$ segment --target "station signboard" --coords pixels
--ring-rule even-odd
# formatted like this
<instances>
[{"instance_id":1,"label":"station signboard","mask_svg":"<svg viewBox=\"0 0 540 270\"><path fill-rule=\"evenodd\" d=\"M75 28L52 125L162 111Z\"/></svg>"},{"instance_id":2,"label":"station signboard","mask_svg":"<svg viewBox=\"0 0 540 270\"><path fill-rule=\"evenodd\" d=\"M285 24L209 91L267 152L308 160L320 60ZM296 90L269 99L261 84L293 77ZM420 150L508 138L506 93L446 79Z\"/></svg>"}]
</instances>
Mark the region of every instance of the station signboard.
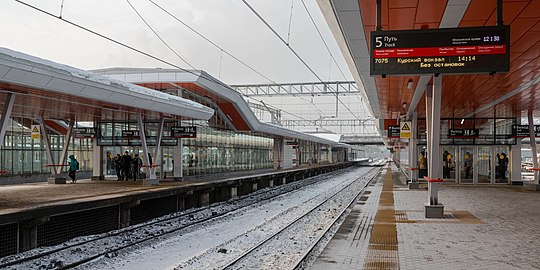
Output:
<instances>
[{"instance_id":1,"label":"station signboard","mask_svg":"<svg viewBox=\"0 0 540 270\"><path fill-rule=\"evenodd\" d=\"M298 146L298 142L296 141L288 141L287 140L286 145Z\"/></svg>"},{"instance_id":2,"label":"station signboard","mask_svg":"<svg viewBox=\"0 0 540 270\"><path fill-rule=\"evenodd\" d=\"M451 28L416 30L386 31L375 31L371 32L370 46L371 50L370 69L371 75L402 75L448 73L476 73L509 72L509 66L510 30L509 26Z\"/></svg>"},{"instance_id":3,"label":"station signboard","mask_svg":"<svg viewBox=\"0 0 540 270\"><path fill-rule=\"evenodd\" d=\"M172 137L177 138L196 138L197 136L197 130L196 126L173 126L175 127L171 127L171 131Z\"/></svg>"},{"instance_id":4,"label":"station signboard","mask_svg":"<svg viewBox=\"0 0 540 270\"><path fill-rule=\"evenodd\" d=\"M75 127L77 128L73 128L74 137L77 138L92 138L96 137L96 129L93 127Z\"/></svg>"},{"instance_id":5,"label":"station signboard","mask_svg":"<svg viewBox=\"0 0 540 270\"><path fill-rule=\"evenodd\" d=\"M478 138L479 136L479 129L449 129L448 136L448 138L454 138L471 139Z\"/></svg>"},{"instance_id":6,"label":"station signboard","mask_svg":"<svg viewBox=\"0 0 540 270\"><path fill-rule=\"evenodd\" d=\"M139 130L122 130L122 137L127 138L129 138L140 137L139 132Z\"/></svg>"},{"instance_id":7,"label":"station signboard","mask_svg":"<svg viewBox=\"0 0 540 270\"><path fill-rule=\"evenodd\" d=\"M529 126L527 125L513 125L512 128L512 137L515 138L527 138L530 136L529 133ZM540 137L540 125L534 125L534 129L535 137Z\"/></svg>"},{"instance_id":8,"label":"station signboard","mask_svg":"<svg viewBox=\"0 0 540 270\"><path fill-rule=\"evenodd\" d=\"M391 125L393 126L388 126L388 138L400 138L400 126L395 126Z\"/></svg>"}]
</instances>

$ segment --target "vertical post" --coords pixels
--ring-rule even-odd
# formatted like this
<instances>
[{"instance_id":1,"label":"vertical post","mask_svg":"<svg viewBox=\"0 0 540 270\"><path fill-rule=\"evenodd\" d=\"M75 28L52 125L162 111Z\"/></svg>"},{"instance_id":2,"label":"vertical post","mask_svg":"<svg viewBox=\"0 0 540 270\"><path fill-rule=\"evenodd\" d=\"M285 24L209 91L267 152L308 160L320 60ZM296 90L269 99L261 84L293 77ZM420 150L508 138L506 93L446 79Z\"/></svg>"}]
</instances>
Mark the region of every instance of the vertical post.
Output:
<instances>
[{"instance_id":1,"label":"vertical post","mask_svg":"<svg viewBox=\"0 0 540 270\"><path fill-rule=\"evenodd\" d=\"M57 174L56 175L56 170L54 167L54 163L55 164L50 143L48 136L48 131L47 133L45 122L44 124L43 116L39 115L41 116L37 116L37 120L40 126L41 132L43 139L43 141L46 147L46 151L48 159L48 161L52 166L50 166L50 171L54 178Z\"/></svg>"},{"instance_id":2,"label":"vertical post","mask_svg":"<svg viewBox=\"0 0 540 270\"><path fill-rule=\"evenodd\" d=\"M418 164L417 141L417 113L413 111L411 119L412 117L411 138L409 143L410 161L410 168L412 169L416 169L418 168ZM418 176L418 170L411 170L411 174L410 179L412 184L413 183L415 184L409 186L417 186Z\"/></svg>"},{"instance_id":3,"label":"vertical post","mask_svg":"<svg viewBox=\"0 0 540 270\"><path fill-rule=\"evenodd\" d=\"M433 78L433 85L431 89L427 89L426 94L426 98L428 92L431 92L430 106L425 109L431 112L428 127L428 138L429 142L428 147L428 193L428 202L425 206L425 218L444 218L444 206L438 202L438 186L442 179L440 179L440 160L441 160L439 147L440 135L440 116L441 94L442 77L436 74Z\"/></svg>"},{"instance_id":4,"label":"vertical post","mask_svg":"<svg viewBox=\"0 0 540 270\"><path fill-rule=\"evenodd\" d=\"M61 155L59 162L59 164L63 164L66 160L66 158L69 146L70 140L71 140L72 132L74 124L75 121L72 119L69 124L64 140L64 143ZM62 167L60 166L59 165L57 169L56 167L57 173L58 174L60 174L62 171Z\"/></svg>"},{"instance_id":5,"label":"vertical post","mask_svg":"<svg viewBox=\"0 0 540 270\"><path fill-rule=\"evenodd\" d=\"M441 89L442 75L433 77L433 91L431 108L427 108L431 110L431 122L430 126L432 130L431 129L430 136L429 154L428 169L428 174L430 178L435 179L441 178L440 171L441 167L440 160L441 159L439 146L440 142L440 118L441 96Z\"/></svg>"},{"instance_id":6,"label":"vertical post","mask_svg":"<svg viewBox=\"0 0 540 270\"><path fill-rule=\"evenodd\" d=\"M183 141L180 137L178 140L178 145L173 148L173 160L174 164L173 169L173 173L174 181L181 181L181 180L183 176Z\"/></svg>"},{"instance_id":7,"label":"vertical post","mask_svg":"<svg viewBox=\"0 0 540 270\"><path fill-rule=\"evenodd\" d=\"M149 156L148 157L149 152L146 139L143 121L142 120L142 116L139 112L139 114L137 114L137 120L139 127L139 134L143 151L144 158L143 160L144 166L145 164L146 172L147 176L149 176L147 180L143 181L144 186L145 185L155 185L159 184L159 183L155 177L155 175L154 175L153 179L151 173L150 169Z\"/></svg>"},{"instance_id":8,"label":"vertical post","mask_svg":"<svg viewBox=\"0 0 540 270\"><path fill-rule=\"evenodd\" d=\"M104 179L103 168L103 150L102 146L98 145L98 139L99 138L95 137L91 139L92 147L92 164L93 166L92 171L92 175L91 180L102 180Z\"/></svg>"},{"instance_id":9,"label":"vertical post","mask_svg":"<svg viewBox=\"0 0 540 270\"><path fill-rule=\"evenodd\" d=\"M380 31L382 30L381 23L382 9L381 0L377 0L376 5L376 13L377 11L376 17L377 15L377 20L376 31Z\"/></svg>"},{"instance_id":10,"label":"vertical post","mask_svg":"<svg viewBox=\"0 0 540 270\"><path fill-rule=\"evenodd\" d=\"M11 117L11 115L15 99L15 94L11 93L7 94L6 100L2 113L0 120L0 147L3 147L4 143L5 135L9 124L9 120Z\"/></svg>"},{"instance_id":11,"label":"vertical post","mask_svg":"<svg viewBox=\"0 0 540 270\"><path fill-rule=\"evenodd\" d=\"M533 119L533 110L529 108L528 113L528 119L529 131L530 145L532 153L533 164L533 168L537 169L539 165L537 153L537 151L535 139L535 133ZM534 183L537 184L539 183L538 171L534 171Z\"/></svg>"},{"instance_id":12,"label":"vertical post","mask_svg":"<svg viewBox=\"0 0 540 270\"><path fill-rule=\"evenodd\" d=\"M497 0L497 26L503 26L503 0Z\"/></svg>"},{"instance_id":13,"label":"vertical post","mask_svg":"<svg viewBox=\"0 0 540 270\"><path fill-rule=\"evenodd\" d=\"M153 163L156 165L160 165L161 167L161 171L160 178L163 179L163 173L161 149L161 142L163 133L164 123L165 119L161 118L160 123L158 128L158 132L156 142L156 146L155 151L153 157ZM152 172L154 179L156 176L156 167L152 167L151 170L151 174Z\"/></svg>"}]
</instances>

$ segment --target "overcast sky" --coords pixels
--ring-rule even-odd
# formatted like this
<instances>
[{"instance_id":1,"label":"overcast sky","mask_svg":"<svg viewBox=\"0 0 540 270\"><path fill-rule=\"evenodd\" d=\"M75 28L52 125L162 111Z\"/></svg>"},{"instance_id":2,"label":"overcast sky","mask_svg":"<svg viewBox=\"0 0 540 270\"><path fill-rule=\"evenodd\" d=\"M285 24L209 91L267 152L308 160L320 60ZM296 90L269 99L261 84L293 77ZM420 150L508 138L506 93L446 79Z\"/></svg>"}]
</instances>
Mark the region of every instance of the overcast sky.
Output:
<instances>
[{"instance_id":1,"label":"overcast sky","mask_svg":"<svg viewBox=\"0 0 540 270\"><path fill-rule=\"evenodd\" d=\"M154 1L225 49L274 81L279 82L308 82L317 80L287 48L262 23L241 0L154 0ZM171 67L74 27L55 18L43 14L12 0L0 0L2 4L0 11L0 46L80 68L87 69L114 67ZM180 66L189 67L163 45L136 14L125 0L65 0L62 15L63 19L69 20ZM230 84L259 83L270 83L266 79L246 68L208 43L160 10L147 0L130 0L148 22L177 53L198 69L204 70ZM300 0L294 0L290 38L290 43L323 80L351 80L352 78L332 35L315 0L304 0L346 77L342 76L320 39ZM249 2L283 38L287 40L291 4L291 0L249 0ZM62 0L23 0L56 15L60 14Z\"/></svg>"}]
</instances>

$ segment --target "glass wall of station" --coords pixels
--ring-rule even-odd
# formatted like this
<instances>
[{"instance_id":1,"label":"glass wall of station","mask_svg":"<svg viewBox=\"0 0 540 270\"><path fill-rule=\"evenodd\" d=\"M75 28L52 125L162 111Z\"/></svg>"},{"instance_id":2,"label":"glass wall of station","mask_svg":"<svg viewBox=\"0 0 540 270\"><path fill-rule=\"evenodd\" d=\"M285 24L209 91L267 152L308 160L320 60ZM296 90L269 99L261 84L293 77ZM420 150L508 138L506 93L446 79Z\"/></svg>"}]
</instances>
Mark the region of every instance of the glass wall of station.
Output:
<instances>
[{"instance_id":1,"label":"glass wall of station","mask_svg":"<svg viewBox=\"0 0 540 270\"><path fill-rule=\"evenodd\" d=\"M52 163L47 159L46 147L41 136L40 139L32 139L30 127L33 124L31 120L22 118L11 118L9 126L6 132L3 148L0 152L0 163L2 175L15 175L41 173L48 173L50 168L45 165ZM80 164L80 170L84 171L92 168L91 152L92 153L91 139L81 139L72 137L69 147L68 155L74 154ZM59 135L49 132L49 137L55 163L61 163L59 161L64 143L64 135Z\"/></svg>"},{"instance_id":2,"label":"glass wall of station","mask_svg":"<svg viewBox=\"0 0 540 270\"><path fill-rule=\"evenodd\" d=\"M182 147L183 175L188 176L246 170L273 168L273 139L255 134L249 134L214 128L205 121L167 121L163 131L161 165L157 170L158 175L162 171L165 177L172 176L174 165L174 147L178 145L177 139L171 137L171 126L197 126L197 138L182 138ZM133 156L136 152L143 159L141 143L137 137L130 138L122 137L122 130L138 130L137 124L133 122L99 122L99 133L98 144L103 146L104 156L109 153L113 156L127 151ZM158 127L158 122L145 122L145 129L150 153L154 153ZM104 175L113 175L116 173L108 157L104 167ZM155 156L152 161L157 164Z\"/></svg>"}]
</instances>

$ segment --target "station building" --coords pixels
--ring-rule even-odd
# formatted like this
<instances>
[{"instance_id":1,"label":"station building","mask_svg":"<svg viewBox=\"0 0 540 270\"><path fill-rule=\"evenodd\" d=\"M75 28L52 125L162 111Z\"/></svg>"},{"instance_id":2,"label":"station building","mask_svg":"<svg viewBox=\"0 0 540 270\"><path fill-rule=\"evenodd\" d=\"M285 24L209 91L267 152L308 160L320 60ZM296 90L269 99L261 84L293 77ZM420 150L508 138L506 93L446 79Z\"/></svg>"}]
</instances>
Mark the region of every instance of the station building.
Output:
<instances>
[{"instance_id":1,"label":"station building","mask_svg":"<svg viewBox=\"0 0 540 270\"><path fill-rule=\"evenodd\" d=\"M89 72L2 48L0 52L0 82L3 106L0 160L2 184L43 181L51 175L60 176L65 169L67 154L74 154L80 162L80 177L99 179L115 175L113 156L127 151L132 154L139 153L143 160L148 174L161 178L179 179L183 177L234 171L286 169L301 166L341 162L359 157L361 150L324 138L291 130L272 124L260 122L238 92L203 71L189 70L111 68ZM173 129L181 127L195 128L197 134L174 134Z\"/></svg>"}]
</instances>

